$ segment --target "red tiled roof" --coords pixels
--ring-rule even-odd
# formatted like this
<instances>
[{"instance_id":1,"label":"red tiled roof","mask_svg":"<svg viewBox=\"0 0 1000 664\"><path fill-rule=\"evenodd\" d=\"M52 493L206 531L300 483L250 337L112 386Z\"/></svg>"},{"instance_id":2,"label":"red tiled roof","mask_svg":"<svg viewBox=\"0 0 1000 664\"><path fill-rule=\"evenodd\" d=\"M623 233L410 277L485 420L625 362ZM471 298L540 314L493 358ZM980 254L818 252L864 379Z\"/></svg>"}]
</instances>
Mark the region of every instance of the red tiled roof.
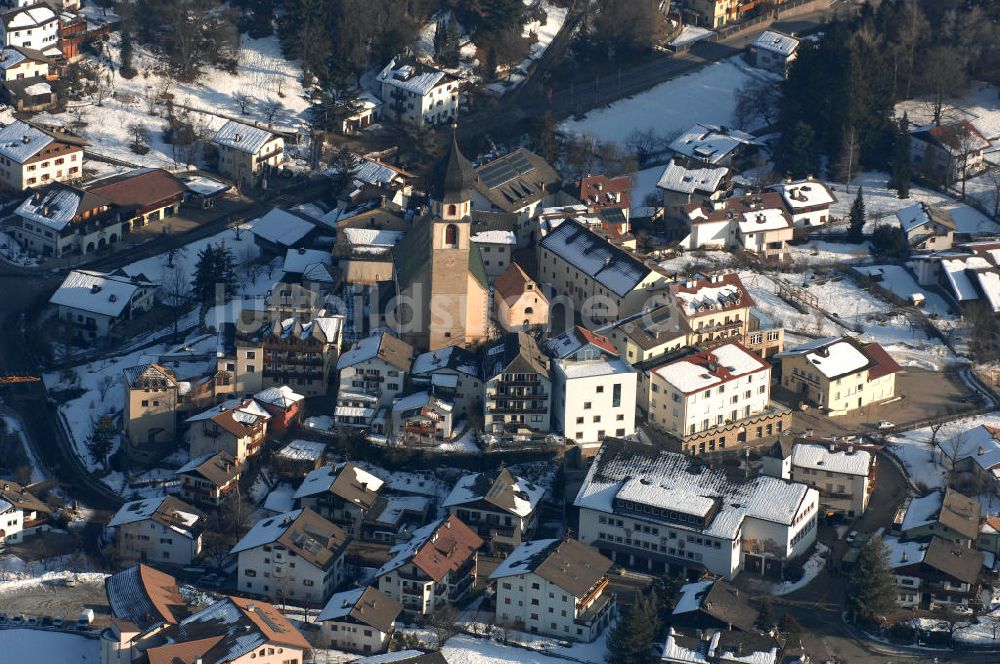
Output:
<instances>
[{"instance_id":1,"label":"red tiled roof","mask_svg":"<svg viewBox=\"0 0 1000 664\"><path fill-rule=\"evenodd\" d=\"M96 183L88 189L122 206L134 206L141 209L155 209L179 200L184 195L185 187L178 179L163 169L149 169L138 173L132 172Z\"/></svg>"},{"instance_id":2,"label":"red tiled roof","mask_svg":"<svg viewBox=\"0 0 1000 664\"><path fill-rule=\"evenodd\" d=\"M610 178L604 175L582 177L580 181L578 198L586 204L601 207L625 209L631 208L631 199L632 181L629 176ZM608 194L616 194L621 194L620 200L616 202L613 198L608 198Z\"/></svg>"},{"instance_id":3,"label":"red tiled roof","mask_svg":"<svg viewBox=\"0 0 1000 664\"><path fill-rule=\"evenodd\" d=\"M524 293L526 284L532 280L517 262L512 261L505 271L495 280L495 291L503 300L509 304L514 302Z\"/></svg>"},{"instance_id":4,"label":"red tiled roof","mask_svg":"<svg viewBox=\"0 0 1000 664\"><path fill-rule=\"evenodd\" d=\"M870 381L899 371L900 367L879 344L873 342L864 345L862 351L869 359L873 364L869 369L868 377Z\"/></svg>"},{"instance_id":5,"label":"red tiled roof","mask_svg":"<svg viewBox=\"0 0 1000 664\"><path fill-rule=\"evenodd\" d=\"M576 326L576 332L586 343L591 344L615 356L619 355L618 351L609 339L605 336L591 331L581 326Z\"/></svg>"},{"instance_id":6,"label":"red tiled roof","mask_svg":"<svg viewBox=\"0 0 1000 664\"><path fill-rule=\"evenodd\" d=\"M458 570L476 551L483 543L476 533L455 516L448 516L431 537L412 557L412 562L437 583L446 573Z\"/></svg>"}]
</instances>

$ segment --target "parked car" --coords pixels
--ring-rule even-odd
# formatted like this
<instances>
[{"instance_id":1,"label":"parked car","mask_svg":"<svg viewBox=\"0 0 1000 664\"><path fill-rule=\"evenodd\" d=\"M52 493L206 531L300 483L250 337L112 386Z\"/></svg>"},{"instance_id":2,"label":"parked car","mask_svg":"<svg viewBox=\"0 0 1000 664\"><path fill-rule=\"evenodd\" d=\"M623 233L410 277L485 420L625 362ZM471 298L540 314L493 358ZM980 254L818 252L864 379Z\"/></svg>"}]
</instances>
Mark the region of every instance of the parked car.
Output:
<instances>
[{"instance_id":1,"label":"parked car","mask_svg":"<svg viewBox=\"0 0 1000 664\"><path fill-rule=\"evenodd\" d=\"M896 425L890 421L886 420L880 420L878 423L878 428L881 430L886 430L893 429Z\"/></svg>"}]
</instances>

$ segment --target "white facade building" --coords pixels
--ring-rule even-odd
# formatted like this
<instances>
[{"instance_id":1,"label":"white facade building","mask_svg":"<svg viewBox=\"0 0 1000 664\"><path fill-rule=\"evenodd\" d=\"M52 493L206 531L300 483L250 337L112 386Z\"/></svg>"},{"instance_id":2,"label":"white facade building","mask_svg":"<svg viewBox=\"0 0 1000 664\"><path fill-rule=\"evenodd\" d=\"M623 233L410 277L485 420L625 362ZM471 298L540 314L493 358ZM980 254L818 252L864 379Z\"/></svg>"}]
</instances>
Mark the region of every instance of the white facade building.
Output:
<instances>
[{"instance_id":1,"label":"white facade building","mask_svg":"<svg viewBox=\"0 0 1000 664\"><path fill-rule=\"evenodd\" d=\"M367 394L378 398L377 407L391 407L394 400L403 394L407 375L411 369L413 349L410 345L385 331L360 340L349 350L338 357L337 368L340 373L340 390L349 393Z\"/></svg>"},{"instance_id":2,"label":"white facade building","mask_svg":"<svg viewBox=\"0 0 1000 664\"><path fill-rule=\"evenodd\" d=\"M830 188L824 183L809 177L803 180L794 181L790 180L775 185L770 188L780 193L786 208L791 217L796 228L805 228L826 225L830 220L830 208L837 200Z\"/></svg>"},{"instance_id":3,"label":"white facade building","mask_svg":"<svg viewBox=\"0 0 1000 664\"><path fill-rule=\"evenodd\" d=\"M125 560L138 560L180 565L187 565L200 555L201 550L204 515L201 511L174 497L169 496L162 498L143 499L125 503L107 526L115 529L115 540L120 557Z\"/></svg>"},{"instance_id":4,"label":"white facade building","mask_svg":"<svg viewBox=\"0 0 1000 664\"><path fill-rule=\"evenodd\" d=\"M50 183L77 180L81 178L84 161L83 148L86 142L74 136L42 129L19 120L0 128L0 185L7 189L18 191Z\"/></svg>"},{"instance_id":5,"label":"white facade building","mask_svg":"<svg viewBox=\"0 0 1000 664\"><path fill-rule=\"evenodd\" d=\"M343 558L351 536L310 509L300 509L258 521L234 547L230 553L238 555L238 588L240 592L253 594L279 601L297 601L312 605L324 603L343 579Z\"/></svg>"},{"instance_id":6,"label":"white facade building","mask_svg":"<svg viewBox=\"0 0 1000 664\"><path fill-rule=\"evenodd\" d=\"M651 421L666 431L680 437L703 432L763 413L769 406L771 365L737 343L727 343L710 350L703 351L652 369L650 375L649 411Z\"/></svg>"},{"instance_id":7,"label":"white facade building","mask_svg":"<svg viewBox=\"0 0 1000 664\"><path fill-rule=\"evenodd\" d=\"M219 153L218 169L219 173L235 182L238 187L251 186L256 182L256 178L267 169L280 167L284 160L284 140L281 136L261 128L228 120L214 135L212 141Z\"/></svg>"},{"instance_id":8,"label":"white facade building","mask_svg":"<svg viewBox=\"0 0 1000 664\"><path fill-rule=\"evenodd\" d=\"M50 298L49 302L57 308L57 317L75 331L76 336L81 340L90 342L109 337L115 326L124 321L131 320L152 309L157 284L138 277L130 277L116 273L109 274L75 269L69 273L63 282Z\"/></svg>"},{"instance_id":9,"label":"white facade building","mask_svg":"<svg viewBox=\"0 0 1000 664\"><path fill-rule=\"evenodd\" d=\"M402 609L400 603L371 587L362 587L334 594L316 619L319 630L315 645L326 648L339 649L368 654L382 652L386 649L395 626L395 621Z\"/></svg>"},{"instance_id":10,"label":"white facade building","mask_svg":"<svg viewBox=\"0 0 1000 664\"><path fill-rule=\"evenodd\" d=\"M519 545L490 575L490 580L496 582L496 616L498 625L513 625L516 629L584 642L593 641L614 617L616 603L613 595L606 592L608 584L607 573L613 563L593 548L574 540L545 539Z\"/></svg>"},{"instance_id":11,"label":"white facade building","mask_svg":"<svg viewBox=\"0 0 1000 664\"><path fill-rule=\"evenodd\" d=\"M381 87L381 98L383 102L383 113L401 122L414 122L418 124L439 124L451 122L457 117L459 102L459 81L453 76L412 59L402 60L393 59L385 66L376 79Z\"/></svg>"},{"instance_id":12,"label":"white facade building","mask_svg":"<svg viewBox=\"0 0 1000 664\"><path fill-rule=\"evenodd\" d=\"M657 450L642 444L612 439L606 441L594 460L573 504L580 509L578 540L591 545L618 564L656 574L689 569L716 574L730 580L745 570L779 579L784 563L807 554L815 540L819 493L805 485L762 476L743 482L729 480L723 470L710 469L685 455Z\"/></svg>"},{"instance_id":13,"label":"white facade building","mask_svg":"<svg viewBox=\"0 0 1000 664\"><path fill-rule=\"evenodd\" d=\"M0 16L0 40L5 45L17 46L35 49L41 51L46 55L60 55L58 44L59 19L55 12L46 4L40 2L6 12Z\"/></svg>"},{"instance_id":14,"label":"white facade building","mask_svg":"<svg viewBox=\"0 0 1000 664\"><path fill-rule=\"evenodd\" d=\"M620 358L617 350L608 338L579 326L549 341L548 348L555 356L552 366L553 405L552 410L553 423L567 439L579 445L598 444L607 436L624 437L634 433L637 383L637 375L633 368Z\"/></svg>"}]
</instances>

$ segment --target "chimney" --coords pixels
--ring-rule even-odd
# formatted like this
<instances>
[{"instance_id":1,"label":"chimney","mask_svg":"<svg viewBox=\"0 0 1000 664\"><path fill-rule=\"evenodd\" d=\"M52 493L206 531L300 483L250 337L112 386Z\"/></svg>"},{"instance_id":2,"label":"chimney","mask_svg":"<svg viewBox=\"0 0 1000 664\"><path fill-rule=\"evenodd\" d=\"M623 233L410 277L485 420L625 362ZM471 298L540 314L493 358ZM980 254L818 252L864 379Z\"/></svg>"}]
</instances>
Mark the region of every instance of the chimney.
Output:
<instances>
[{"instance_id":1,"label":"chimney","mask_svg":"<svg viewBox=\"0 0 1000 664\"><path fill-rule=\"evenodd\" d=\"M241 140L241 136L238 132L234 137L234 142L239 143Z\"/></svg>"},{"instance_id":2,"label":"chimney","mask_svg":"<svg viewBox=\"0 0 1000 664\"><path fill-rule=\"evenodd\" d=\"M22 136L22 141L24 144L28 144L30 141L30 140L29 136L25 134L25 135Z\"/></svg>"},{"instance_id":3,"label":"chimney","mask_svg":"<svg viewBox=\"0 0 1000 664\"><path fill-rule=\"evenodd\" d=\"M983 456L985 454L985 450L984 447L980 446L978 449L977 455L979 456Z\"/></svg>"},{"instance_id":4,"label":"chimney","mask_svg":"<svg viewBox=\"0 0 1000 664\"><path fill-rule=\"evenodd\" d=\"M247 611L250 612L254 612L256 609L254 603L250 602L247 606Z\"/></svg>"}]
</instances>

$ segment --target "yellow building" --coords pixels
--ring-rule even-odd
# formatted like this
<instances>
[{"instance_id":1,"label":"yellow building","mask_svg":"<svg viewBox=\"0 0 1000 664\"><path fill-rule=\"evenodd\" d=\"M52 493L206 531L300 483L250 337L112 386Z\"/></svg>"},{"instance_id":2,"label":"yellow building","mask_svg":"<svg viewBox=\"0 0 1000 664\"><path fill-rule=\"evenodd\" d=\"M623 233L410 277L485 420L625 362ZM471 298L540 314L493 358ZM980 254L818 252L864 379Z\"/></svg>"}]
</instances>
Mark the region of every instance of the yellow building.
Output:
<instances>
[{"instance_id":1,"label":"yellow building","mask_svg":"<svg viewBox=\"0 0 1000 664\"><path fill-rule=\"evenodd\" d=\"M527 331L532 328L547 326L549 321L549 305L548 300L537 283L528 276L518 263L512 262L508 267L496 280L494 296L497 322L507 332Z\"/></svg>"},{"instance_id":2,"label":"yellow building","mask_svg":"<svg viewBox=\"0 0 1000 664\"><path fill-rule=\"evenodd\" d=\"M471 189L474 176L472 166L460 151L454 136L448 153L433 171L430 190L431 212L415 222L405 239L395 246L393 254L398 299L393 323L401 338L417 348L433 350L457 344L468 346L486 340L489 320L487 274L479 248L471 242Z\"/></svg>"},{"instance_id":3,"label":"yellow building","mask_svg":"<svg viewBox=\"0 0 1000 664\"><path fill-rule=\"evenodd\" d=\"M833 415L841 415L868 405L890 400L895 396L895 376L900 367L878 343L863 344L855 338L846 337L822 339L777 355L781 360L781 385L801 396L804 402L810 403Z\"/></svg>"},{"instance_id":4,"label":"yellow building","mask_svg":"<svg viewBox=\"0 0 1000 664\"><path fill-rule=\"evenodd\" d=\"M145 460L156 455L158 450L173 443L176 436L176 415L179 398L179 385L172 372L157 364L149 364L125 368L123 384L125 392L123 419L129 454L132 459Z\"/></svg>"}]
</instances>

